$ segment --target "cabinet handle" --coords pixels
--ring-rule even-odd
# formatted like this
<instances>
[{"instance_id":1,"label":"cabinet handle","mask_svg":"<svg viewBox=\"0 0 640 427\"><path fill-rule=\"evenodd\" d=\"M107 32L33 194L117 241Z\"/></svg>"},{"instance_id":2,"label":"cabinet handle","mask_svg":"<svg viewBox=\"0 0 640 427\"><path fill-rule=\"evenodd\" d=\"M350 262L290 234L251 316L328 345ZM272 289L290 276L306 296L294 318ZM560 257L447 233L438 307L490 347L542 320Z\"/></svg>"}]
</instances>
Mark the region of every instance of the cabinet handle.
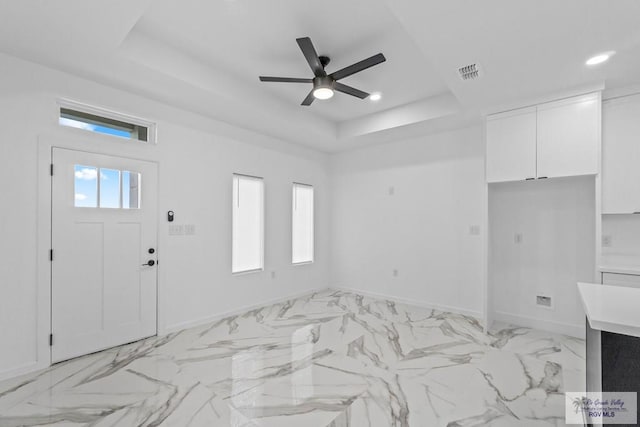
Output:
<instances>
[{"instance_id":1,"label":"cabinet handle","mask_svg":"<svg viewBox=\"0 0 640 427\"><path fill-rule=\"evenodd\" d=\"M548 177L546 176L540 176L542 177L538 177L538 179L548 179Z\"/></svg>"},{"instance_id":2,"label":"cabinet handle","mask_svg":"<svg viewBox=\"0 0 640 427\"><path fill-rule=\"evenodd\" d=\"M526 181L531 180L535 180L535 178L531 177L525 179Z\"/></svg>"},{"instance_id":3,"label":"cabinet handle","mask_svg":"<svg viewBox=\"0 0 640 427\"><path fill-rule=\"evenodd\" d=\"M640 214L640 211L636 211L634 212L632 213L634 214Z\"/></svg>"}]
</instances>

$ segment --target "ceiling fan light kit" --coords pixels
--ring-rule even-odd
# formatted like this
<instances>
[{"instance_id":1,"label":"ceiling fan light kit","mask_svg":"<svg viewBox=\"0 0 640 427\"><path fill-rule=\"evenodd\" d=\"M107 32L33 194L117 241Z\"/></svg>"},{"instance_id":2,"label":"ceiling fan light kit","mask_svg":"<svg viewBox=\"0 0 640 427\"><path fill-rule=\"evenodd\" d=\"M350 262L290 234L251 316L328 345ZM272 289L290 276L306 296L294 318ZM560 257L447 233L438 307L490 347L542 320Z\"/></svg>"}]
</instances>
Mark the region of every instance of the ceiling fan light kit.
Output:
<instances>
[{"instance_id":1,"label":"ceiling fan light kit","mask_svg":"<svg viewBox=\"0 0 640 427\"><path fill-rule=\"evenodd\" d=\"M313 94L316 99L325 100L333 97L334 93L334 85L335 81L329 76L323 77L315 77L313 80L313 85L314 87Z\"/></svg>"},{"instance_id":2,"label":"ceiling fan light kit","mask_svg":"<svg viewBox=\"0 0 640 427\"><path fill-rule=\"evenodd\" d=\"M304 37L296 40L309 65L314 73L315 78L296 78L259 76L260 81L267 82L304 83L312 83L314 87L300 105L307 106L311 105L314 99L319 99L323 100L331 98L336 91L348 94L363 99L369 97L368 93L344 84L337 82L339 80L384 62L386 59L382 53L378 54L349 66L330 74L326 74L325 67L330 63L330 57L318 55L309 37Z\"/></svg>"}]
</instances>

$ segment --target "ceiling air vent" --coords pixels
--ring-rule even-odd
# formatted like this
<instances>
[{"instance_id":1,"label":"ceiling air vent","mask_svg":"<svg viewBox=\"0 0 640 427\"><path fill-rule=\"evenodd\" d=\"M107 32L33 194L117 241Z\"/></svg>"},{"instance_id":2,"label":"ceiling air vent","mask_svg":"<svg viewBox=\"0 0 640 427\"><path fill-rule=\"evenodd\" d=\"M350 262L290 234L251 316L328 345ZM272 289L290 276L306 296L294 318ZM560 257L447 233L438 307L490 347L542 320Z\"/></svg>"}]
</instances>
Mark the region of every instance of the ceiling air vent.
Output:
<instances>
[{"instance_id":1,"label":"ceiling air vent","mask_svg":"<svg viewBox=\"0 0 640 427\"><path fill-rule=\"evenodd\" d=\"M475 63L458 68L459 77L463 80L472 80L478 78L480 75L480 68L479 64Z\"/></svg>"}]
</instances>

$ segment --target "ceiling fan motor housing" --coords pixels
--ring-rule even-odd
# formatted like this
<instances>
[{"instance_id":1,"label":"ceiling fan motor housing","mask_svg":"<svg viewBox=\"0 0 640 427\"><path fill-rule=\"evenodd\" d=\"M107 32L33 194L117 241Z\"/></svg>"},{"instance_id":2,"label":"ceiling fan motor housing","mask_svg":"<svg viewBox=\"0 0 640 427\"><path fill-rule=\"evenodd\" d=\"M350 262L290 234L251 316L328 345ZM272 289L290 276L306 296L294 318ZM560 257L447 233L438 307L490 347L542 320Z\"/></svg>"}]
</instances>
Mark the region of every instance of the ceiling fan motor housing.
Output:
<instances>
[{"instance_id":1,"label":"ceiling fan motor housing","mask_svg":"<svg viewBox=\"0 0 640 427\"><path fill-rule=\"evenodd\" d=\"M334 90L335 80L333 77L329 76L321 76L319 77L315 77L313 80L313 84L314 90L320 88L328 88Z\"/></svg>"}]
</instances>

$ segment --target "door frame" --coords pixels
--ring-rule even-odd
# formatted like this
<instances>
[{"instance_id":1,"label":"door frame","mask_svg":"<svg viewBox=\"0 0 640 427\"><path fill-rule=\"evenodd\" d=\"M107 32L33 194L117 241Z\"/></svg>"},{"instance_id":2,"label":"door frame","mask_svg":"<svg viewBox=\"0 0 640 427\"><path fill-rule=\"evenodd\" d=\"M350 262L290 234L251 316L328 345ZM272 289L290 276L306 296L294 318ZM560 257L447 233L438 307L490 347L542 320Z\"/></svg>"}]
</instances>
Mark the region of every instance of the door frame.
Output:
<instances>
[{"instance_id":1,"label":"door frame","mask_svg":"<svg viewBox=\"0 0 640 427\"><path fill-rule=\"evenodd\" d=\"M35 362L27 363L17 371L11 372L11 377L52 366L52 350L48 340L52 330L52 262L49 257L52 246L52 177L50 173L53 156L53 148L58 148L133 159L157 164L158 180L156 184L158 195L156 238L159 255L164 244L159 233L160 223L160 166L158 151L155 144L146 144L107 135L96 134L80 129L55 127L37 136L37 223L36 288L37 314L35 336ZM156 304L156 334L161 335L164 315L163 306L164 295L161 284L163 275L161 267L157 264L156 289L157 293Z\"/></svg>"}]
</instances>

